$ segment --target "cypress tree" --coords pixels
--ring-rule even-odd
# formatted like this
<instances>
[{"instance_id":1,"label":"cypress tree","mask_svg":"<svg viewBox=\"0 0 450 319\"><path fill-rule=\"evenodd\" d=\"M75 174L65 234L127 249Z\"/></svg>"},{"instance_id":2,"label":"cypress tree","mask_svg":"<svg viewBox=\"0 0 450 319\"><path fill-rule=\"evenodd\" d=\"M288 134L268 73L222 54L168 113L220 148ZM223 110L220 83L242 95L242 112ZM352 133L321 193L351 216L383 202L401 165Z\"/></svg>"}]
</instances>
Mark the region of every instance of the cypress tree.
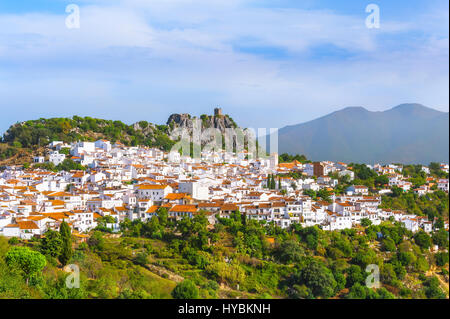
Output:
<instances>
[{"instance_id":1,"label":"cypress tree","mask_svg":"<svg viewBox=\"0 0 450 319\"><path fill-rule=\"evenodd\" d=\"M62 245L61 253L58 258L62 265L65 266L68 262L72 256L73 252L72 248L71 231L69 225L64 221L63 221L60 226L60 234L63 242Z\"/></svg>"}]
</instances>

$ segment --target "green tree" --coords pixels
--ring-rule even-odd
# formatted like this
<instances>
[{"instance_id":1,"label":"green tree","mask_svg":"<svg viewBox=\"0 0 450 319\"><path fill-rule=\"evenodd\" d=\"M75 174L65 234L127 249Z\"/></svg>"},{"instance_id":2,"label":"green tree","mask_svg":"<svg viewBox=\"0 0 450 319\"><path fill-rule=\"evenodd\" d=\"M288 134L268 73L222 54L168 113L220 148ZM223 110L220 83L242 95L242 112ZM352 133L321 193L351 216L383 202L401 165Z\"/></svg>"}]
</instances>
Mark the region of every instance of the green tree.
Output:
<instances>
[{"instance_id":1,"label":"green tree","mask_svg":"<svg viewBox=\"0 0 450 319\"><path fill-rule=\"evenodd\" d=\"M56 169L60 171L62 170L66 171L77 170L86 170L86 167L76 162L71 159L65 159L63 162L56 166Z\"/></svg>"},{"instance_id":2,"label":"green tree","mask_svg":"<svg viewBox=\"0 0 450 319\"><path fill-rule=\"evenodd\" d=\"M192 222L191 218L185 216L177 222L177 230L181 233L184 238L188 238L191 234L192 230Z\"/></svg>"},{"instance_id":3,"label":"green tree","mask_svg":"<svg viewBox=\"0 0 450 319\"><path fill-rule=\"evenodd\" d=\"M398 197L402 195L403 193L403 189L397 186L393 186L391 189L392 191L391 196L394 197Z\"/></svg>"},{"instance_id":4,"label":"green tree","mask_svg":"<svg viewBox=\"0 0 450 319\"><path fill-rule=\"evenodd\" d=\"M424 284L425 288L424 291L427 298L432 299L444 299L446 298L445 293L441 290L440 286L439 281L436 277L430 277L432 278L428 278Z\"/></svg>"},{"instance_id":5,"label":"green tree","mask_svg":"<svg viewBox=\"0 0 450 319\"><path fill-rule=\"evenodd\" d=\"M29 282L29 279L33 278L41 272L46 265L46 261L45 256L38 252L34 251L27 247L12 247L7 253L5 257L5 261L10 268L17 270L22 273L23 276L26 280L27 286Z\"/></svg>"},{"instance_id":6,"label":"green tree","mask_svg":"<svg viewBox=\"0 0 450 319\"><path fill-rule=\"evenodd\" d=\"M374 181L376 186L382 186L388 184L389 184L389 178L385 175L380 175L382 176L377 176Z\"/></svg>"},{"instance_id":7,"label":"green tree","mask_svg":"<svg viewBox=\"0 0 450 319\"><path fill-rule=\"evenodd\" d=\"M310 189L307 189L303 191L303 194L308 196L312 198L311 199L315 200L316 196L316 192L315 191Z\"/></svg>"},{"instance_id":8,"label":"green tree","mask_svg":"<svg viewBox=\"0 0 450 319\"><path fill-rule=\"evenodd\" d=\"M61 252L58 258L62 265L65 266L69 261L73 254L72 243L70 226L64 221L63 221L60 226L60 234L62 241L62 245Z\"/></svg>"},{"instance_id":9,"label":"green tree","mask_svg":"<svg viewBox=\"0 0 450 319\"><path fill-rule=\"evenodd\" d=\"M137 254L137 255L134 259L135 263L139 264L137 265L145 266L148 262L148 254L145 252L141 252Z\"/></svg>"},{"instance_id":10,"label":"green tree","mask_svg":"<svg viewBox=\"0 0 450 319\"><path fill-rule=\"evenodd\" d=\"M321 262L313 259L301 270L300 275L301 282L305 284L313 292L314 296L328 298L334 295L337 284L335 280L331 271Z\"/></svg>"},{"instance_id":11,"label":"green tree","mask_svg":"<svg viewBox=\"0 0 450 319\"><path fill-rule=\"evenodd\" d=\"M384 251L388 251L395 252L396 250L396 246L394 241L390 238L387 238L382 240L382 247Z\"/></svg>"},{"instance_id":12,"label":"green tree","mask_svg":"<svg viewBox=\"0 0 450 319\"><path fill-rule=\"evenodd\" d=\"M425 232L421 230L414 235L414 239L417 245L418 245L423 249L429 249L431 246L432 240L431 242L431 237Z\"/></svg>"},{"instance_id":13,"label":"green tree","mask_svg":"<svg viewBox=\"0 0 450 319\"><path fill-rule=\"evenodd\" d=\"M57 258L61 253L63 242L60 233L57 232L52 230L48 230L45 234L44 238L42 238L40 246L40 250L42 254L55 258Z\"/></svg>"},{"instance_id":14,"label":"green tree","mask_svg":"<svg viewBox=\"0 0 450 319\"><path fill-rule=\"evenodd\" d=\"M434 229L438 229L437 230L444 228L445 224L444 226L444 221L442 217L443 216L439 216L437 220L434 225ZM433 219L431 218L430 217L429 215L429 218L430 219ZM434 217L434 213L433 215L432 217Z\"/></svg>"},{"instance_id":15,"label":"green tree","mask_svg":"<svg viewBox=\"0 0 450 319\"><path fill-rule=\"evenodd\" d=\"M436 253L434 257L435 257L435 261L436 265L441 267L446 265L449 261L449 253L447 252L438 252L440 253Z\"/></svg>"},{"instance_id":16,"label":"green tree","mask_svg":"<svg viewBox=\"0 0 450 319\"><path fill-rule=\"evenodd\" d=\"M199 291L197 287L191 280L185 279L177 285L171 293L174 299L198 299L199 297Z\"/></svg>"},{"instance_id":17,"label":"green tree","mask_svg":"<svg viewBox=\"0 0 450 319\"><path fill-rule=\"evenodd\" d=\"M409 266L416 262L417 259L413 252L399 252L397 255L398 260L400 261L403 266Z\"/></svg>"},{"instance_id":18,"label":"green tree","mask_svg":"<svg viewBox=\"0 0 450 319\"><path fill-rule=\"evenodd\" d=\"M393 265L388 263L387 263L383 265L381 269L381 281L387 284L393 284L391 283L398 279Z\"/></svg>"},{"instance_id":19,"label":"green tree","mask_svg":"<svg viewBox=\"0 0 450 319\"><path fill-rule=\"evenodd\" d=\"M367 293L367 289L359 283L355 283L350 289L349 293L347 296L347 298L352 299L366 299Z\"/></svg>"},{"instance_id":20,"label":"green tree","mask_svg":"<svg viewBox=\"0 0 450 319\"><path fill-rule=\"evenodd\" d=\"M367 218L362 218L360 222L361 224L361 226L366 227L370 226L373 223Z\"/></svg>"},{"instance_id":21,"label":"green tree","mask_svg":"<svg viewBox=\"0 0 450 319\"><path fill-rule=\"evenodd\" d=\"M317 197L321 197L323 201L330 202L331 202L330 195L331 195L329 191L325 189L322 189L318 191L316 195Z\"/></svg>"},{"instance_id":22,"label":"green tree","mask_svg":"<svg viewBox=\"0 0 450 319\"><path fill-rule=\"evenodd\" d=\"M92 248L95 251L103 251L105 248L105 241L103 237L103 235L100 231L96 231L89 237L88 242L88 246Z\"/></svg>"},{"instance_id":23,"label":"green tree","mask_svg":"<svg viewBox=\"0 0 450 319\"><path fill-rule=\"evenodd\" d=\"M281 262L288 263L294 262L295 263L299 262L305 256L305 252L304 251L300 246L297 241L291 240L287 240L280 245L278 253L278 257Z\"/></svg>"},{"instance_id":24,"label":"green tree","mask_svg":"<svg viewBox=\"0 0 450 319\"><path fill-rule=\"evenodd\" d=\"M346 280L347 284L347 287L351 287L355 285L357 283L362 283L365 279L365 277L362 271L360 266L356 265L352 265L346 270L347 276Z\"/></svg>"},{"instance_id":25,"label":"green tree","mask_svg":"<svg viewBox=\"0 0 450 319\"><path fill-rule=\"evenodd\" d=\"M164 228L167 224L168 220L168 216L169 216L167 208L163 207L159 207L157 211L157 215L159 219L159 222Z\"/></svg>"},{"instance_id":26,"label":"green tree","mask_svg":"<svg viewBox=\"0 0 450 319\"><path fill-rule=\"evenodd\" d=\"M395 295L389 292L386 288L382 287L378 289L377 290L377 299L395 299Z\"/></svg>"},{"instance_id":27,"label":"green tree","mask_svg":"<svg viewBox=\"0 0 450 319\"><path fill-rule=\"evenodd\" d=\"M432 235L432 240L434 244L439 246L440 248L444 248L448 249L449 247L449 236L447 231L443 228L440 229Z\"/></svg>"},{"instance_id":28,"label":"green tree","mask_svg":"<svg viewBox=\"0 0 450 319\"><path fill-rule=\"evenodd\" d=\"M346 284L346 277L340 272L334 272L333 275L335 279L337 284L336 287L335 292L337 293L343 289L345 288Z\"/></svg>"},{"instance_id":29,"label":"green tree","mask_svg":"<svg viewBox=\"0 0 450 319\"><path fill-rule=\"evenodd\" d=\"M143 227L143 231L146 237L157 239L161 239L163 235L163 229L164 229L160 223L160 221L159 217L155 216L153 216Z\"/></svg>"}]
</instances>

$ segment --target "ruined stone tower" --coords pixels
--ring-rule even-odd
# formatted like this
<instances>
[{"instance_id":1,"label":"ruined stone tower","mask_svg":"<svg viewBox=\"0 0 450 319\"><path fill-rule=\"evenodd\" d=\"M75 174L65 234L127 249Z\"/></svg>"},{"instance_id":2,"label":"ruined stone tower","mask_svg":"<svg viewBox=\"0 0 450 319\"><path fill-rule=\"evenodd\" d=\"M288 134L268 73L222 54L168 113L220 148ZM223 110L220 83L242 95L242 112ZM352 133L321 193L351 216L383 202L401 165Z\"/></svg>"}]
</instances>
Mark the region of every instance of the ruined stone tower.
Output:
<instances>
[{"instance_id":1,"label":"ruined stone tower","mask_svg":"<svg viewBox=\"0 0 450 319\"><path fill-rule=\"evenodd\" d=\"M220 108L215 108L214 111L214 116L222 116L222 109Z\"/></svg>"}]
</instances>

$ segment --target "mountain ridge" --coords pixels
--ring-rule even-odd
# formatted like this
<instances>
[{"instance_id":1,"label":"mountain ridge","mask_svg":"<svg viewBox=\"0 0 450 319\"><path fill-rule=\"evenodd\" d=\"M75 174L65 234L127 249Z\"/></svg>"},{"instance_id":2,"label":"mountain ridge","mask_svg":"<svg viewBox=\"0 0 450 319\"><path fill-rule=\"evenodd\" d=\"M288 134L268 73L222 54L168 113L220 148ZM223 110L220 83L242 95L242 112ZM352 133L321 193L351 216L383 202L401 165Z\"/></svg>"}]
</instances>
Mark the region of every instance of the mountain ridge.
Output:
<instances>
[{"instance_id":1,"label":"mountain ridge","mask_svg":"<svg viewBox=\"0 0 450 319\"><path fill-rule=\"evenodd\" d=\"M360 106L347 107L310 121L281 128L278 132L279 140L279 153L302 154L313 160L349 161L371 163L377 162L428 163L432 161L448 161L448 112L442 112L417 103L404 103L384 111L370 111ZM426 152L425 156L419 155L421 151Z\"/></svg>"}]
</instances>

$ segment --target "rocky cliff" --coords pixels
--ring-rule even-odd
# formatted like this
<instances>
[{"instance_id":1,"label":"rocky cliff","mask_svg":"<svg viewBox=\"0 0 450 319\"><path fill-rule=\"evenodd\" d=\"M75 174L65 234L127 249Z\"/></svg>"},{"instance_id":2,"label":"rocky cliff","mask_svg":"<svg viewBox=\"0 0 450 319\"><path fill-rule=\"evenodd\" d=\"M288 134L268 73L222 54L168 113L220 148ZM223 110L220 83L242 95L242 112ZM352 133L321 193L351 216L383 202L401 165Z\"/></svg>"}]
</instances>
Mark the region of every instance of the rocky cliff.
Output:
<instances>
[{"instance_id":1,"label":"rocky cliff","mask_svg":"<svg viewBox=\"0 0 450 319\"><path fill-rule=\"evenodd\" d=\"M202 132L206 129L211 128L218 129L223 136L228 128L238 128L237 124L234 121L229 115L223 115L220 109L215 109L214 115L208 115L202 114L199 118L186 113L180 114L171 114L167 122L167 126L169 127L169 137L173 133L178 129L187 129L188 134L192 134L195 122L197 122L198 127L201 128ZM202 140L202 144L205 144L212 140L213 137Z\"/></svg>"},{"instance_id":2,"label":"rocky cliff","mask_svg":"<svg viewBox=\"0 0 450 319\"><path fill-rule=\"evenodd\" d=\"M190 114L183 113L185 114L171 114L167 122L167 124L171 131L177 128L183 128L192 129L194 121L200 121L202 130L209 128L214 128L219 129L223 134L226 128L237 128L237 125L231 117L227 115L218 114L212 115L208 115L202 114L199 119L195 116L192 118Z\"/></svg>"}]
</instances>

